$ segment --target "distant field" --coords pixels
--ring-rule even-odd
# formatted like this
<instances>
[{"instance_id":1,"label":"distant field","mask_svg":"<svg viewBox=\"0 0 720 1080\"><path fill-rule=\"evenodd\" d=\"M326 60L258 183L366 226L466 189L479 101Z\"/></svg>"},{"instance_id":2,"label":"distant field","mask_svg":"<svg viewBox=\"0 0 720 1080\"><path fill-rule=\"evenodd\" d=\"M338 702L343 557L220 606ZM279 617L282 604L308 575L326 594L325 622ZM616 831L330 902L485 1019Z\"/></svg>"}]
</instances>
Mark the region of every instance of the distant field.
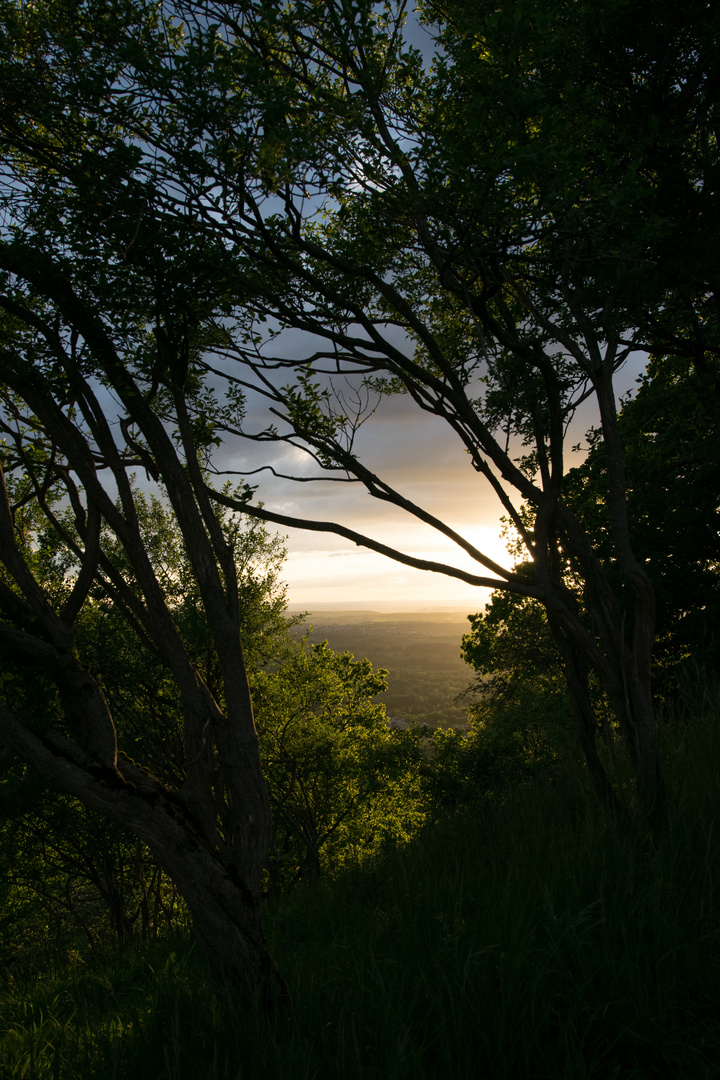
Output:
<instances>
[{"instance_id":1,"label":"distant field","mask_svg":"<svg viewBox=\"0 0 720 1080\"><path fill-rule=\"evenodd\" d=\"M439 624L449 623L466 626L468 610L462 609L410 612L386 612L368 609L318 609L308 614L308 621L330 624L347 625L354 623L401 622L413 622ZM291 613L296 614L304 610L296 605L290 605L288 609Z\"/></svg>"},{"instance_id":2,"label":"distant field","mask_svg":"<svg viewBox=\"0 0 720 1080\"><path fill-rule=\"evenodd\" d=\"M461 636L470 629L466 615L458 612L386 613L371 611L316 611L307 617L305 625L314 627L309 639L314 642L326 640L335 651L350 651L357 659L368 657L376 668L383 667L389 670L389 691L377 699L385 704L389 716L401 716L411 723L425 723L435 727L467 727L467 710L465 705L456 703L454 699L472 683L473 672L460 658Z\"/></svg>"}]
</instances>

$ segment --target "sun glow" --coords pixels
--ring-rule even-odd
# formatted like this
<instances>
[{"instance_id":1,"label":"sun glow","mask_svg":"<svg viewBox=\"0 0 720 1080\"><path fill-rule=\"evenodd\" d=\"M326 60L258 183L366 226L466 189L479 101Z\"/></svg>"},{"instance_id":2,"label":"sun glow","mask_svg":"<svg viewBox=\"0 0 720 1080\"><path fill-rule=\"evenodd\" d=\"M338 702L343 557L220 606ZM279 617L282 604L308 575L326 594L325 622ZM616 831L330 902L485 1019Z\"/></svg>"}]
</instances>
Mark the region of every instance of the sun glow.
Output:
<instances>
[{"instance_id":1,"label":"sun glow","mask_svg":"<svg viewBox=\"0 0 720 1080\"><path fill-rule=\"evenodd\" d=\"M349 545L339 537L325 535L319 543L318 535L292 530L288 540L289 554L285 569L289 600L293 607L302 607L312 611L326 606L386 610L462 609L471 612L480 610L487 601L490 589L474 586L450 575L409 567L369 550ZM492 576L449 540L429 531L404 530L383 535L382 541L417 558L454 567L479 576ZM458 527L458 532L500 565L510 569L512 561L500 536L500 527L500 523L463 529Z\"/></svg>"},{"instance_id":2,"label":"sun glow","mask_svg":"<svg viewBox=\"0 0 720 1080\"><path fill-rule=\"evenodd\" d=\"M513 561L506 547L506 543L500 534L500 523L496 525L478 526L457 530L461 535L476 547L480 553L487 556L502 567L508 570L512 568Z\"/></svg>"}]
</instances>

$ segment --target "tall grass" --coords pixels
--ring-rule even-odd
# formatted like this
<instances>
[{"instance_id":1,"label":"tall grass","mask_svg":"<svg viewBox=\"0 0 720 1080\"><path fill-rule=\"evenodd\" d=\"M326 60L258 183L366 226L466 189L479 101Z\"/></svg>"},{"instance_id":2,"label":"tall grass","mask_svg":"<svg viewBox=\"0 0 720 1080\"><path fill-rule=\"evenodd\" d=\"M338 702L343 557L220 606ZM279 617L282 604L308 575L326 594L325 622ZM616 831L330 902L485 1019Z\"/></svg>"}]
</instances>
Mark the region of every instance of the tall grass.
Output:
<instances>
[{"instance_id":1,"label":"tall grass","mask_svg":"<svg viewBox=\"0 0 720 1080\"><path fill-rule=\"evenodd\" d=\"M272 949L294 995L294 1015L268 1020L256 1012L219 1004L209 993L199 958L182 939L143 956L127 952L101 969L78 969L10 993L0 1004L0 1073L8 1078L115 1077L136 1080L226 1078L407 1080L433 1076L581 1080L698 1079L720 1077L720 707L708 696L666 729L665 761L673 808L665 832L656 836L632 825L620 831L592 804L580 773L569 770L560 782L516 789L469 816L451 818L409 846L330 883L300 890L267 912Z\"/></svg>"}]
</instances>

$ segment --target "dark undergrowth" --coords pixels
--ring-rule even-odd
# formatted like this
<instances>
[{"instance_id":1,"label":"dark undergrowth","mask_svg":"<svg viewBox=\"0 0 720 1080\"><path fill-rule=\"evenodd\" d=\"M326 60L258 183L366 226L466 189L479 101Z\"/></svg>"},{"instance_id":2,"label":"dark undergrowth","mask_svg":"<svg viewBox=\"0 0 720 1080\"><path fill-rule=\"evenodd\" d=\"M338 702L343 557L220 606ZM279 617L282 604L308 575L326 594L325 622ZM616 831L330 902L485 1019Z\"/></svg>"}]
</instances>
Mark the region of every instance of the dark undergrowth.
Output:
<instances>
[{"instance_id":1,"label":"dark undergrowth","mask_svg":"<svg viewBox=\"0 0 720 1080\"><path fill-rule=\"evenodd\" d=\"M636 825L620 829L601 815L587 795L581 772L570 770L552 785L538 781L434 827L411 845L327 884L303 888L267 911L267 925L274 955L292 990L294 1013L269 1020L256 1012L219 1003L209 992L201 960L182 936L140 953L129 950L53 972L6 992L0 1002L0 1075L9 1078L114 1077L132 1080L227 1078L407 1080L427 1077L706 1080L720 1076L720 759L720 709L706 698L668 729L665 757L672 802L667 826L654 837Z\"/></svg>"}]
</instances>

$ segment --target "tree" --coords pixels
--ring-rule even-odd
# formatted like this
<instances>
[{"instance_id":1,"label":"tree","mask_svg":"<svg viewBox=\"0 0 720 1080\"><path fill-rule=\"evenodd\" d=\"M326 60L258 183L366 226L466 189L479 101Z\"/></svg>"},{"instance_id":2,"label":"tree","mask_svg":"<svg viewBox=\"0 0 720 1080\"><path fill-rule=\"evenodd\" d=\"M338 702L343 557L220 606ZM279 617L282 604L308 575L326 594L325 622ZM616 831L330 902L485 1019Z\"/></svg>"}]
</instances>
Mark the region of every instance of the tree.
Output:
<instances>
[{"instance_id":1,"label":"tree","mask_svg":"<svg viewBox=\"0 0 720 1080\"><path fill-rule=\"evenodd\" d=\"M689 357L652 357L635 393L625 398L617 420L625 456L628 509L633 548L651 579L657 600L655 648L653 654L654 697L665 703L686 687L687 666L711 673L717 649L718 575L718 507L717 396L713 393L717 359L711 356L698 368ZM471 632L463 637L462 655L480 676L468 698L475 721L495 729L507 705L512 713L518 698L528 696L513 722L529 722L537 708L549 718L553 711L550 699L558 693L561 664L542 608L535 600L495 591L485 611L470 617ZM606 502L604 445L595 430L588 432L591 448L583 464L571 470L567 478L568 497L589 533L618 593L625 586L613 560ZM604 718L605 709L595 687L595 710ZM604 730L612 754L613 730L605 723ZM508 545L521 557L521 544ZM530 568L519 563L515 569L527 572Z\"/></svg>"},{"instance_id":2,"label":"tree","mask_svg":"<svg viewBox=\"0 0 720 1080\"><path fill-rule=\"evenodd\" d=\"M2 355L3 485L0 516L2 647L15 675L0 714L2 752L14 751L46 779L133 830L148 846L184 896L216 982L244 991L259 987L269 996L282 989L263 940L260 912L260 885L270 830L270 813L240 636L243 622L233 535L210 504L205 487L204 453L214 437L202 423L202 408L191 418L187 403L204 391L193 374L198 315L177 292L150 303L145 282L117 265L116 292L102 269L100 250L83 262L71 221L63 226L61 203L41 208L32 202L53 171L42 164L37 186L29 194L16 149L6 166L13 177L4 205L17 215L3 242ZM164 783L118 749L114 721L105 696L77 653L74 627L92 589L107 595L172 676L182 709L183 771L176 784ZM217 657L222 705L194 663L166 585L148 553L142 510L128 474L139 467L163 485L186 551ZM22 529L27 507L50 523L73 558L71 589L48 590L34 572L34 536ZM50 47L20 32L15 47L39 50L30 59L43 66ZM31 158L45 138L55 139L36 117L30 126ZM63 500L73 509L72 529L57 509ZM47 64L36 92L53 90ZM92 156L98 145L89 134L80 152Z\"/></svg>"},{"instance_id":3,"label":"tree","mask_svg":"<svg viewBox=\"0 0 720 1080\"><path fill-rule=\"evenodd\" d=\"M303 637L275 670L257 672L252 680L263 758L273 809L273 833L268 871L274 888L295 884L299 879L334 870L347 863L356 864L381 850L385 844L403 842L415 834L426 818L428 807L420 785L420 730L399 731L389 728L384 705L373 703L372 698L387 688L385 669L374 672L369 660L355 660L350 653L334 653L325 642L311 646Z\"/></svg>"},{"instance_id":4,"label":"tree","mask_svg":"<svg viewBox=\"0 0 720 1080\"><path fill-rule=\"evenodd\" d=\"M32 364L19 352L4 348L3 373L17 388L4 394L4 501L1 513L3 576L0 599L5 620L0 627L7 673L2 712L2 742L53 784L132 830L146 844L185 898L216 982L244 991L260 986L269 996L280 987L263 940L260 917L260 886L270 828L269 802L263 777L240 636L242 621L233 532L198 505L198 460L189 441L190 456L181 463L168 433L138 391L134 398L130 369L123 366L120 383L140 419L138 435L147 426L149 447L158 446L168 465L169 493L218 661L216 694L197 668L174 601L177 587L153 565L140 503L127 474L130 452L117 446L114 433L82 368L90 350L66 347L59 319L53 328L16 301L17 307L51 344L51 355L33 348ZM171 677L182 715L181 754L175 775L168 760L160 779L118 748L115 724L106 695L83 662L74 628L92 590L110 599ZM23 508L29 504L46 516L74 561L71 583L64 574L55 590L34 573L36 536L22 529ZM120 494L114 503L98 478L98 469L108 468ZM74 521L70 525L57 506L60 497L70 501ZM115 344L106 336L102 345L112 357ZM166 725L176 719L166 703Z\"/></svg>"},{"instance_id":5,"label":"tree","mask_svg":"<svg viewBox=\"0 0 720 1080\"><path fill-rule=\"evenodd\" d=\"M205 944L225 970L228 890L243 911L253 967L267 971L257 923L257 887L269 826L246 680L238 665L238 610L231 553L214 508L225 505L269 521L335 532L406 563L535 599L543 605L563 659L577 730L597 794L609 806L619 802L595 748L596 718L587 686L591 669L610 701L628 746L644 813L658 812L664 797L650 687L654 597L631 543L613 377L632 351L686 352L698 363L714 348L715 255L706 242L686 252L681 237L710 235L717 150L712 131L717 82L712 50L717 21L702 5L664 6L646 41L629 36L622 4L449 5L424 9L444 52L429 71L402 40L403 5L316 1L289 5L180 3L159 10L144 4L5 4L7 75L3 82L6 228L1 245L5 402L16 446L42 506L55 489L73 501L78 519L78 587L62 617L39 592L5 513L3 555L14 584L6 590L7 646L46 668L62 649L63 679L81 681L94 705L70 717L81 746L137 787L98 788L74 745L36 734L17 714L3 713L2 740L111 813L128 813L191 893L195 882L178 850L188 829L209 868L202 885L214 895L190 905L218 913ZM71 656L69 623L92 578L101 580L162 652L183 696L189 770L179 804L116 753L106 708ZM368 391L407 393L421 410L444 418L524 539L533 577L506 570L365 466L354 449ZM217 443L241 437L302 447L329 480L349 480L438 530L478 563L478 574L417 559L336 523L291 518L252 503L247 487L231 496L209 474ZM144 549L126 469L132 466L163 480L193 566L221 667L227 716L192 667ZM624 584L619 592L565 493L565 437L575 409L591 395L597 401L605 453L608 516L613 555ZM272 424L256 429L242 414L242 390L258 390L276 413ZM103 554L102 539L109 528L127 552L132 579L122 578ZM225 798L210 783L209 732L218 748ZM284 352L284 328L308 334L308 352L299 359L297 334ZM355 390L334 398L327 376L346 377ZM101 484L104 469L119 490L121 511ZM682 249L682 281L671 265ZM148 821L148 799L164 807ZM667 129L661 155L653 132Z\"/></svg>"}]
</instances>

